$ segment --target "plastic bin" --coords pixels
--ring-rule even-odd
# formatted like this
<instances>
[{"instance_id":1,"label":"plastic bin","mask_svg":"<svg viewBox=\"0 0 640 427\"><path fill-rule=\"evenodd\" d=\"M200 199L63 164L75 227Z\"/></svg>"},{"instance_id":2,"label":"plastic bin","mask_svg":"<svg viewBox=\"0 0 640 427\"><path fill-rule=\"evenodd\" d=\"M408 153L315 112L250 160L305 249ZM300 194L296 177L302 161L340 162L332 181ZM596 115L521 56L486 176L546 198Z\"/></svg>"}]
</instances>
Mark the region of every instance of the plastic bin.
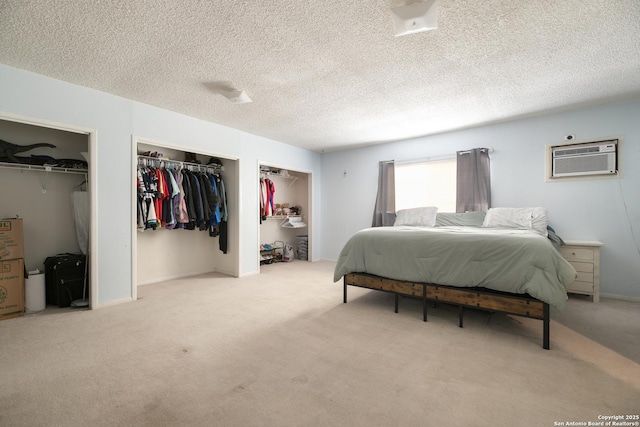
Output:
<instances>
[{"instance_id":1,"label":"plastic bin","mask_svg":"<svg viewBox=\"0 0 640 427\"><path fill-rule=\"evenodd\" d=\"M308 260L308 235L302 235L300 236L296 236L296 248L297 258L300 260Z\"/></svg>"},{"instance_id":2,"label":"plastic bin","mask_svg":"<svg viewBox=\"0 0 640 427\"><path fill-rule=\"evenodd\" d=\"M28 277L25 281L25 310L27 314L35 314L44 311L46 307L45 284L45 276L44 272L34 271L29 273Z\"/></svg>"}]
</instances>

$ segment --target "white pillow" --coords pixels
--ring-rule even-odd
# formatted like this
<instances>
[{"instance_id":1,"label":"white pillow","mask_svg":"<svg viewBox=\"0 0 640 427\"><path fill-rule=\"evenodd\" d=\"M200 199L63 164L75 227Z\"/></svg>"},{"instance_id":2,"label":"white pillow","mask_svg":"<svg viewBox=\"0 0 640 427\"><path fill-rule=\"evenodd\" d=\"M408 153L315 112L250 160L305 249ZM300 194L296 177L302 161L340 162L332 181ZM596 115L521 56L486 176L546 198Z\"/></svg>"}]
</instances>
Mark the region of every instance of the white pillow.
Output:
<instances>
[{"instance_id":1,"label":"white pillow","mask_svg":"<svg viewBox=\"0 0 640 427\"><path fill-rule=\"evenodd\" d=\"M532 213L532 227L535 231L544 236L547 237L548 235L547 227L548 223L548 209L541 207L534 207Z\"/></svg>"},{"instance_id":2,"label":"white pillow","mask_svg":"<svg viewBox=\"0 0 640 427\"><path fill-rule=\"evenodd\" d=\"M418 207L420 208L405 209L401 210L396 213L396 218L394 226L400 226L404 225L409 226L433 227L435 224L438 207Z\"/></svg>"},{"instance_id":3,"label":"white pillow","mask_svg":"<svg viewBox=\"0 0 640 427\"><path fill-rule=\"evenodd\" d=\"M482 227L503 227L508 228L531 229L544 236L547 236L547 208L537 207L533 208L490 208L487 212Z\"/></svg>"}]
</instances>

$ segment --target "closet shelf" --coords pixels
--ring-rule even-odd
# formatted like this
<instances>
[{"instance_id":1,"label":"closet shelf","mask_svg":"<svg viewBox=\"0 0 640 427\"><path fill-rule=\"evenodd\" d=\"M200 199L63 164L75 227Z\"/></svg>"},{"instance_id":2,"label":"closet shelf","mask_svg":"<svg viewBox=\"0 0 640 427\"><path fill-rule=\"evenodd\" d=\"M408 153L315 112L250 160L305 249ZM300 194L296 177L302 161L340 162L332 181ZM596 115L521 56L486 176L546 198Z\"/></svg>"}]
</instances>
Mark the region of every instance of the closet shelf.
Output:
<instances>
[{"instance_id":1,"label":"closet shelf","mask_svg":"<svg viewBox=\"0 0 640 427\"><path fill-rule=\"evenodd\" d=\"M270 215L265 218L270 219L285 219L290 217L294 218L299 217L301 217L301 215Z\"/></svg>"},{"instance_id":2,"label":"closet shelf","mask_svg":"<svg viewBox=\"0 0 640 427\"><path fill-rule=\"evenodd\" d=\"M260 173L262 177L272 176L276 176L287 179L291 179L295 180L298 178L294 176L281 173L273 172L261 171Z\"/></svg>"},{"instance_id":3,"label":"closet shelf","mask_svg":"<svg viewBox=\"0 0 640 427\"><path fill-rule=\"evenodd\" d=\"M41 165L35 165L16 163L12 163L0 162L0 168L8 169L27 170L47 172L65 173L72 174L80 174L85 175L89 172L87 169L69 168Z\"/></svg>"},{"instance_id":4,"label":"closet shelf","mask_svg":"<svg viewBox=\"0 0 640 427\"><path fill-rule=\"evenodd\" d=\"M277 177L285 179L291 180L287 187L290 187L297 181L298 177L287 174L284 174L280 172L269 171L261 170L260 173L260 177L262 178L273 177Z\"/></svg>"}]
</instances>

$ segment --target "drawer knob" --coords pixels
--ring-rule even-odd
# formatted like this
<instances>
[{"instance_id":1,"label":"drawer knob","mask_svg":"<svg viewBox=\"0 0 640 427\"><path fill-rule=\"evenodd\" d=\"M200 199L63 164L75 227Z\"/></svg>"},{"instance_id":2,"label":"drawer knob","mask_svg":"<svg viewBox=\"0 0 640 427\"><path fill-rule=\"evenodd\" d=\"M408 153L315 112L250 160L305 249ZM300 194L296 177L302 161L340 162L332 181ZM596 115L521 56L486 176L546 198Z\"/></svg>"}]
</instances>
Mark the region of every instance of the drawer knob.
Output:
<instances>
[{"instance_id":1,"label":"drawer knob","mask_svg":"<svg viewBox=\"0 0 640 427\"><path fill-rule=\"evenodd\" d=\"M572 255L574 256L577 254L574 252L572 252Z\"/></svg>"}]
</instances>

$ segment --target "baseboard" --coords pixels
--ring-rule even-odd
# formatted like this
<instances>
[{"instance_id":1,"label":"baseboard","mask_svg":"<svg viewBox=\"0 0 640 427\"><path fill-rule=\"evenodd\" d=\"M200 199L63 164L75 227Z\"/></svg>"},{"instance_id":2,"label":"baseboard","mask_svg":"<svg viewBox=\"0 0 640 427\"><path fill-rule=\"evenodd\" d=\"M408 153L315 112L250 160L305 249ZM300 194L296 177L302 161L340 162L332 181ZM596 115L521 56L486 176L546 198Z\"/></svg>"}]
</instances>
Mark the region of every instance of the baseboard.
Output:
<instances>
[{"instance_id":1,"label":"baseboard","mask_svg":"<svg viewBox=\"0 0 640 427\"><path fill-rule=\"evenodd\" d=\"M214 272L221 274L236 278L235 273L236 272L232 272L224 270L217 270Z\"/></svg>"},{"instance_id":2,"label":"baseboard","mask_svg":"<svg viewBox=\"0 0 640 427\"><path fill-rule=\"evenodd\" d=\"M91 309L99 309L108 307L125 303L131 302L134 300L131 298L123 298L125 299L121 299L109 301L105 303L99 304L96 306L91 307Z\"/></svg>"},{"instance_id":3,"label":"baseboard","mask_svg":"<svg viewBox=\"0 0 640 427\"><path fill-rule=\"evenodd\" d=\"M253 276L258 275L261 273L258 271L250 271L252 272L242 273L238 276L239 278Z\"/></svg>"},{"instance_id":4,"label":"baseboard","mask_svg":"<svg viewBox=\"0 0 640 427\"><path fill-rule=\"evenodd\" d=\"M620 295L612 294L600 293L600 298L605 298L619 300L633 302L640 302L640 297L633 297Z\"/></svg>"}]
</instances>

